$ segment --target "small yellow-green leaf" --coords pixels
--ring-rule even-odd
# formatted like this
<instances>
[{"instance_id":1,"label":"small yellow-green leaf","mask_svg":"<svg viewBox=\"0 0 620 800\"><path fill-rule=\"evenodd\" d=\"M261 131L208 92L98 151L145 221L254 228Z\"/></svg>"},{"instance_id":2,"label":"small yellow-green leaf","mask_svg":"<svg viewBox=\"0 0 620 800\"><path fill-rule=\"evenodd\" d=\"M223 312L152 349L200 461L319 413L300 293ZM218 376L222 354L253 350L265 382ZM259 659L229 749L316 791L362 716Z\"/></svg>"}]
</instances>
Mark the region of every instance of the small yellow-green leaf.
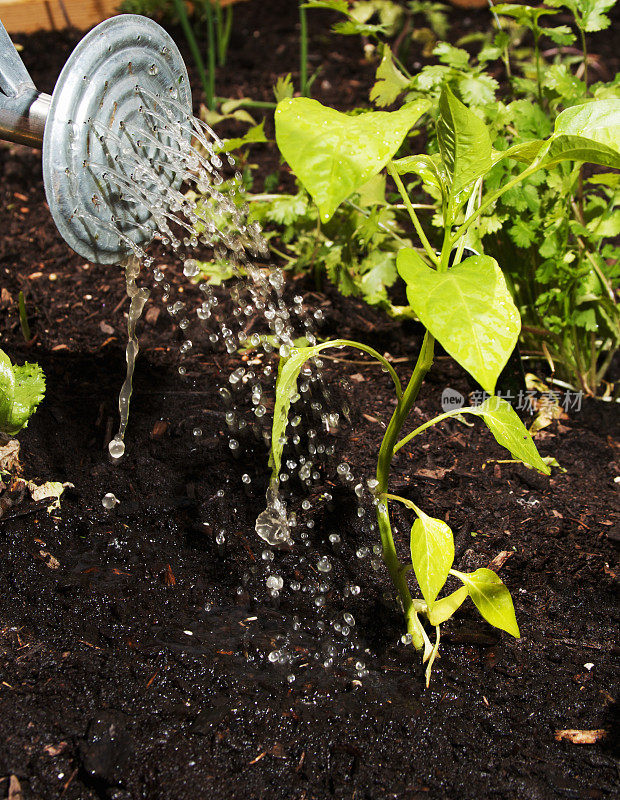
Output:
<instances>
[{"instance_id":1,"label":"small yellow-green leaf","mask_svg":"<svg viewBox=\"0 0 620 800\"><path fill-rule=\"evenodd\" d=\"M529 164L533 162L541 150L545 143L543 140L532 140L514 145L505 150L499 151L493 149L492 156L492 160L493 166L505 159L510 158L523 163Z\"/></svg>"},{"instance_id":2,"label":"small yellow-green leaf","mask_svg":"<svg viewBox=\"0 0 620 800\"><path fill-rule=\"evenodd\" d=\"M264 128L264 119L260 124L252 127L241 137L233 138L224 140L218 151L229 152L244 146L256 143L264 143L268 141L265 135Z\"/></svg>"},{"instance_id":3,"label":"small yellow-green leaf","mask_svg":"<svg viewBox=\"0 0 620 800\"><path fill-rule=\"evenodd\" d=\"M446 597L436 601L429 610L428 615L430 623L435 626L440 625L452 616L468 596L468 592L467 587L463 586Z\"/></svg>"},{"instance_id":4,"label":"small yellow-green leaf","mask_svg":"<svg viewBox=\"0 0 620 800\"><path fill-rule=\"evenodd\" d=\"M513 603L508 589L494 572L485 568L481 568L472 573L462 573L454 570L451 572L462 581L467 589L469 595L483 617L490 624L507 632L516 638L521 637L516 619Z\"/></svg>"},{"instance_id":5,"label":"small yellow-green leaf","mask_svg":"<svg viewBox=\"0 0 620 800\"><path fill-rule=\"evenodd\" d=\"M415 509L418 516L411 529L410 545L413 568L423 596L430 610L437 595L445 583L454 559L454 543L452 531L444 521L429 516L416 507Z\"/></svg>"},{"instance_id":6,"label":"small yellow-green leaf","mask_svg":"<svg viewBox=\"0 0 620 800\"><path fill-rule=\"evenodd\" d=\"M498 443L510 451L513 456L528 465L548 475L552 472L550 468L540 456L531 436L510 404L505 400L494 396L486 399L480 406L473 407L472 412L480 414Z\"/></svg>"},{"instance_id":7,"label":"small yellow-green leaf","mask_svg":"<svg viewBox=\"0 0 620 800\"><path fill-rule=\"evenodd\" d=\"M13 366L8 356L4 351L0 350L0 431L5 431L11 412L13 406L15 391L15 378L13 370Z\"/></svg>"}]
</instances>

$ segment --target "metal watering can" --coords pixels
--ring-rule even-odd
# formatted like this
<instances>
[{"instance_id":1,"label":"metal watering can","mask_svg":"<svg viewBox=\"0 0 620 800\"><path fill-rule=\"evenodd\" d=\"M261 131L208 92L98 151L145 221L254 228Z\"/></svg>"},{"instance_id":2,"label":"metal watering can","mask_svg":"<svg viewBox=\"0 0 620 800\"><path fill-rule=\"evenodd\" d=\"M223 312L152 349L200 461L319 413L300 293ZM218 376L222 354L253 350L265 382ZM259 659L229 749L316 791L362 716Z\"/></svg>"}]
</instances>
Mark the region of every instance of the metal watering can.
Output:
<instances>
[{"instance_id":1,"label":"metal watering can","mask_svg":"<svg viewBox=\"0 0 620 800\"><path fill-rule=\"evenodd\" d=\"M88 261L104 264L120 263L132 250L128 240L139 246L152 238L155 225L150 208L119 190L119 181L106 180L106 167L113 169L131 185L131 171L123 175L124 160L129 148L133 158L157 165L158 181L177 189L183 179L170 164L170 153L186 148L190 142L191 94L187 70L178 49L171 37L155 22L139 15L120 15L100 23L81 40L65 64L51 96L38 91L0 21L0 139L42 148L42 167L46 198L55 224L69 246ZM168 120L179 125L155 125L146 110L158 108L160 100Z\"/></svg>"}]
</instances>

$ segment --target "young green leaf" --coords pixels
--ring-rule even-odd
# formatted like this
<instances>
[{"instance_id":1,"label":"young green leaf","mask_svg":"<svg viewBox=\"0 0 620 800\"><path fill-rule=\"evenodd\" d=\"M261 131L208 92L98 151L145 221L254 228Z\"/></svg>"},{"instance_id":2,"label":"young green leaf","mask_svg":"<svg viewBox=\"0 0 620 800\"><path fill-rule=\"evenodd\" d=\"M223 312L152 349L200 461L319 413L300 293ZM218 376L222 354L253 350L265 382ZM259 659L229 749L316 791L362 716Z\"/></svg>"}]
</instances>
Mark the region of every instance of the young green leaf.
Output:
<instances>
[{"instance_id":1,"label":"young green leaf","mask_svg":"<svg viewBox=\"0 0 620 800\"><path fill-rule=\"evenodd\" d=\"M415 506L418 517L411 528L410 545L412 562L414 570L420 589L429 609L431 609L437 595L445 583L454 559L454 541L452 532L449 526L441 520L429 516Z\"/></svg>"},{"instance_id":2,"label":"young green leaf","mask_svg":"<svg viewBox=\"0 0 620 800\"><path fill-rule=\"evenodd\" d=\"M455 612L462 604L468 595L467 587L463 586L446 597L436 601L428 610L428 617L431 624L435 626L440 625L452 616Z\"/></svg>"},{"instance_id":3,"label":"young green leaf","mask_svg":"<svg viewBox=\"0 0 620 800\"><path fill-rule=\"evenodd\" d=\"M591 102L568 108L559 114L556 120L554 133L549 141L547 150L543 158L543 165L547 166L565 160L585 161L619 169L620 165L620 99L605 99Z\"/></svg>"},{"instance_id":4,"label":"young green leaf","mask_svg":"<svg viewBox=\"0 0 620 800\"><path fill-rule=\"evenodd\" d=\"M485 620L495 627L504 630L516 638L520 637L519 630L510 593L499 577L492 570L481 568L472 573L462 573L455 570L450 571L463 582L472 600Z\"/></svg>"},{"instance_id":5,"label":"young green leaf","mask_svg":"<svg viewBox=\"0 0 620 800\"><path fill-rule=\"evenodd\" d=\"M442 159L452 180L452 194L455 194L480 176L485 174L492 166L491 154L492 146L488 129L482 120L455 97L449 87L445 85L441 94L439 104L440 115L437 122L437 137Z\"/></svg>"},{"instance_id":6,"label":"young green leaf","mask_svg":"<svg viewBox=\"0 0 620 800\"><path fill-rule=\"evenodd\" d=\"M563 6L569 8L575 17L578 26L586 32L596 32L607 28L610 24L610 20L606 13L614 4L616 0L548 0L547 5L555 7L559 7Z\"/></svg>"},{"instance_id":7,"label":"young green leaf","mask_svg":"<svg viewBox=\"0 0 620 800\"><path fill-rule=\"evenodd\" d=\"M219 150L225 152L230 152L233 150L238 149L246 145L257 143L265 143L268 141L265 135L264 128L264 119L261 123L252 127L241 137L233 138L224 140Z\"/></svg>"},{"instance_id":8,"label":"young green leaf","mask_svg":"<svg viewBox=\"0 0 620 800\"><path fill-rule=\"evenodd\" d=\"M505 400L494 396L486 399L480 406L473 407L473 412L482 416L486 424L498 443L510 451L513 456L528 465L546 474L550 474L551 470L543 460L537 450L531 436L510 404Z\"/></svg>"},{"instance_id":9,"label":"young green leaf","mask_svg":"<svg viewBox=\"0 0 620 800\"><path fill-rule=\"evenodd\" d=\"M285 99L293 98L294 88L291 73L289 73L283 77L282 76L278 77L273 89L274 96L277 103Z\"/></svg>"},{"instance_id":10,"label":"young green leaf","mask_svg":"<svg viewBox=\"0 0 620 800\"><path fill-rule=\"evenodd\" d=\"M446 419L454 417L461 418L464 413L482 417L498 443L510 451L513 456L525 464L546 474L550 474L550 468L545 459L541 458L529 432L525 427L512 407L507 401L495 396L491 396L478 406L464 407L447 412L432 419L415 429L395 445L395 452L416 436L436 424Z\"/></svg>"},{"instance_id":11,"label":"young green leaf","mask_svg":"<svg viewBox=\"0 0 620 800\"><path fill-rule=\"evenodd\" d=\"M323 106L317 101L306 98L295 98L279 103L275 115L277 143L284 158L316 202L323 222L328 222L341 202L362 186L382 169L396 152L410 129L431 104L426 100L418 100L394 112L368 112L355 116L350 116Z\"/></svg>"},{"instance_id":12,"label":"young green leaf","mask_svg":"<svg viewBox=\"0 0 620 800\"><path fill-rule=\"evenodd\" d=\"M397 263L398 272L407 284L407 299L419 319L450 355L474 377L487 392L493 394L497 379L515 346L520 330L520 316L509 292L502 271L491 256L472 256L446 272L440 273L427 266L413 249L404 248L398 252Z\"/></svg>"},{"instance_id":13,"label":"young green leaf","mask_svg":"<svg viewBox=\"0 0 620 800\"><path fill-rule=\"evenodd\" d=\"M519 143L510 147L506 150L502 151L493 150L492 155L492 160L493 166L498 163L508 158L511 158L522 163L530 164L534 161L541 149L545 143L543 140L537 139L535 140Z\"/></svg>"}]
</instances>

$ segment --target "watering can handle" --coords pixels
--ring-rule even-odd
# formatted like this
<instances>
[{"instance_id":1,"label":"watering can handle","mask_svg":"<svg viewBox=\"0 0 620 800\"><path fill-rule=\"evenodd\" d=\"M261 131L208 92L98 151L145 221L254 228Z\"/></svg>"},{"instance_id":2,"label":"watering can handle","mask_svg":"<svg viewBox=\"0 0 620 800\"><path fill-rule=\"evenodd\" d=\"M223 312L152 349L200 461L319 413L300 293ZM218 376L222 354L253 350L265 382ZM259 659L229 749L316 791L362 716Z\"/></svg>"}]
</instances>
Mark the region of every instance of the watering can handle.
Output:
<instances>
[{"instance_id":1,"label":"watering can handle","mask_svg":"<svg viewBox=\"0 0 620 800\"><path fill-rule=\"evenodd\" d=\"M43 135L51 98L50 96L37 91L33 82L2 23L0 21L0 139L40 147L43 140Z\"/></svg>"},{"instance_id":2,"label":"watering can handle","mask_svg":"<svg viewBox=\"0 0 620 800\"><path fill-rule=\"evenodd\" d=\"M18 95L24 89L34 89L35 87L33 82L10 38L1 21L0 22L0 91L9 97Z\"/></svg>"}]
</instances>

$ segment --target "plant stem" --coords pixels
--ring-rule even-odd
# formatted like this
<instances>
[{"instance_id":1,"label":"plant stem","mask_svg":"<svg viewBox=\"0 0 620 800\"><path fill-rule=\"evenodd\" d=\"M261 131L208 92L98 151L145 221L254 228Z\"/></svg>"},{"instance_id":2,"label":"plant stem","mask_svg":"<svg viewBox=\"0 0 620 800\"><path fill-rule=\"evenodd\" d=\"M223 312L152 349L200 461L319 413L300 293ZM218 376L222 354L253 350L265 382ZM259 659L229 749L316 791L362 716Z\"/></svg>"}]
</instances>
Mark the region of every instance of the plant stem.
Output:
<instances>
[{"instance_id":1,"label":"plant stem","mask_svg":"<svg viewBox=\"0 0 620 800\"><path fill-rule=\"evenodd\" d=\"M306 8L300 4L299 10L300 18L300 92L303 97L308 96L308 77L307 70L308 48L308 42L307 19Z\"/></svg>"},{"instance_id":2,"label":"plant stem","mask_svg":"<svg viewBox=\"0 0 620 800\"><path fill-rule=\"evenodd\" d=\"M402 181L397 171L391 162L387 164L387 170L395 183L406 207L412 222L424 249L432 262L437 266L439 265L439 260L435 252L431 246L423 230L406 190Z\"/></svg>"},{"instance_id":3,"label":"plant stem","mask_svg":"<svg viewBox=\"0 0 620 800\"><path fill-rule=\"evenodd\" d=\"M586 90L586 94L589 94L588 87L588 61L587 44L584 30L581 24L579 26L582 47L584 71L583 78L585 84Z\"/></svg>"},{"instance_id":4,"label":"plant stem","mask_svg":"<svg viewBox=\"0 0 620 800\"><path fill-rule=\"evenodd\" d=\"M540 49L539 44L540 34L537 28L534 30L535 46L535 58L536 62L537 82L538 95L539 103L543 104L542 103L542 85L541 64Z\"/></svg>"},{"instance_id":5,"label":"plant stem","mask_svg":"<svg viewBox=\"0 0 620 800\"><path fill-rule=\"evenodd\" d=\"M275 109L277 105L275 102L263 101L258 101L247 98L245 98L238 101L234 99L235 108L245 108L268 109ZM221 103L226 102L231 100L231 98L221 97L214 98L216 102Z\"/></svg>"},{"instance_id":6,"label":"plant stem","mask_svg":"<svg viewBox=\"0 0 620 800\"><path fill-rule=\"evenodd\" d=\"M218 56L219 66L222 67L225 65L232 28L233 18L233 6L229 5L224 13L222 10L221 2L218 0L216 7L218 15Z\"/></svg>"},{"instance_id":7,"label":"plant stem","mask_svg":"<svg viewBox=\"0 0 620 800\"><path fill-rule=\"evenodd\" d=\"M598 387L604 376L611 364L615 355L618 342L615 343L611 342L610 345L610 349L602 363L596 374L596 381L595 388L599 388Z\"/></svg>"},{"instance_id":8,"label":"plant stem","mask_svg":"<svg viewBox=\"0 0 620 800\"><path fill-rule=\"evenodd\" d=\"M207 107L212 111L215 107L215 82L216 60L215 22L213 7L210 0L207 0L206 5L207 26L208 46L208 77L209 87L207 95Z\"/></svg>"},{"instance_id":9,"label":"plant stem","mask_svg":"<svg viewBox=\"0 0 620 800\"><path fill-rule=\"evenodd\" d=\"M18 303L20 323L22 334L27 344L32 339L30 327L28 321L24 293L20 290L18 297Z\"/></svg>"},{"instance_id":10,"label":"plant stem","mask_svg":"<svg viewBox=\"0 0 620 800\"><path fill-rule=\"evenodd\" d=\"M460 226L450 241L450 250L458 241L470 227L482 214L488 208L509 189L521 182L525 178L542 168L541 162L537 161L509 181L483 201L476 211Z\"/></svg>"},{"instance_id":11,"label":"plant stem","mask_svg":"<svg viewBox=\"0 0 620 800\"><path fill-rule=\"evenodd\" d=\"M389 473L394 453L394 447L404 423L417 397L424 378L433 363L434 347L434 337L427 331L411 378L397 405L384 436L379 453L377 469L377 497L388 494ZM397 556L392 533L387 503L381 500L377 506L377 516L382 546L382 555L402 604L407 626L407 631L412 637L412 644L419 650L423 650L425 643L424 637L407 582L406 573Z\"/></svg>"},{"instance_id":12,"label":"plant stem","mask_svg":"<svg viewBox=\"0 0 620 800\"><path fill-rule=\"evenodd\" d=\"M177 14L193 57L207 100L208 107L212 110L213 104L209 105L209 81L208 81L204 63L197 43L195 35L188 18L184 0L173 0Z\"/></svg>"}]
</instances>

